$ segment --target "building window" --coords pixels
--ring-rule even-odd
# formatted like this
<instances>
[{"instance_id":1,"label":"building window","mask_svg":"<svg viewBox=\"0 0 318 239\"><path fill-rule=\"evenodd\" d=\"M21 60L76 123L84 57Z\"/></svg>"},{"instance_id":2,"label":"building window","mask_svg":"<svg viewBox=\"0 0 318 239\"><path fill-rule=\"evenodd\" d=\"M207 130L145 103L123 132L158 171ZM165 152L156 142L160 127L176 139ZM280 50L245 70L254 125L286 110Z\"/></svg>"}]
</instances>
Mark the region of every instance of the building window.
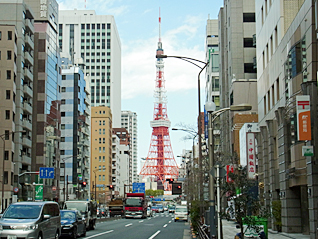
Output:
<instances>
[{"instance_id":1,"label":"building window","mask_svg":"<svg viewBox=\"0 0 318 239\"><path fill-rule=\"evenodd\" d=\"M255 13L243 13L243 22L255 22Z\"/></svg>"},{"instance_id":2,"label":"building window","mask_svg":"<svg viewBox=\"0 0 318 239\"><path fill-rule=\"evenodd\" d=\"M65 99L62 99L61 102L62 105L66 104L65 103Z\"/></svg>"},{"instance_id":3,"label":"building window","mask_svg":"<svg viewBox=\"0 0 318 239\"><path fill-rule=\"evenodd\" d=\"M0 30L0 40L2 40L2 32Z\"/></svg>"},{"instance_id":4,"label":"building window","mask_svg":"<svg viewBox=\"0 0 318 239\"><path fill-rule=\"evenodd\" d=\"M66 92L66 87L62 87L61 92Z\"/></svg>"},{"instance_id":5,"label":"building window","mask_svg":"<svg viewBox=\"0 0 318 239\"><path fill-rule=\"evenodd\" d=\"M11 91L10 90L6 90L6 99L10 99L11 93Z\"/></svg>"},{"instance_id":6,"label":"building window","mask_svg":"<svg viewBox=\"0 0 318 239\"><path fill-rule=\"evenodd\" d=\"M254 47L253 44L253 38L244 38L244 47L247 47L245 48L250 47Z\"/></svg>"},{"instance_id":7,"label":"building window","mask_svg":"<svg viewBox=\"0 0 318 239\"><path fill-rule=\"evenodd\" d=\"M62 80L66 80L66 75L62 75Z\"/></svg>"},{"instance_id":8,"label":"building window","mask_svg":"<svg viewBox=\"0 0 318 239\"><path fill-rule=\"evenodd\" d=\"M244 73L257 73L257 69L255 68L254 67L254 63L244 63Z\"/></svg>"},{"instance_id":9,"label":"building window","mask_svg":"<svg viewBox=\"0 0 318 239\"><path fill-rule=\"evenodd\" d=\"M5 113L5 119L8 120L10 119L10 110L6 110Z\"/></svg>"},{"instance_id":10,"label":"building window","mask_svg":"<svg viewBox=\"0 0 318 239\"><path fill-rule=\"evenodd\" d=\"M11 79L11 71L9 70L7 70L7 78L6 76L7 80L9 80Z\"/></svg>"},{"instance_id":11,"label":"building window","mask_svg":"<svg viewBox=\"0 0 318 239\"><path fill-rule=\"evenodd\" d=\"M7 60L11 60L12 58L12 51L7 51Z\"/></svg>"},{"instance_id":12,"label":"building window","mask_svg":"<svg viewBox=\"0 0 318 239\"><path fill-rule=\"evenodd\" d=\"M8 171L5 171L4 174L4 179L3 177L4 183L4 184L8 184Z\"/></svg>"},{"instance_id":13,"label":"building window","mask_svg":"<svg viewBox=\"0 0 318 239\"><path fill-rule=\"evenodd\" d=\"M12 31L8 31L8 40L12 40Z\"/></svg>"}]
</instances>

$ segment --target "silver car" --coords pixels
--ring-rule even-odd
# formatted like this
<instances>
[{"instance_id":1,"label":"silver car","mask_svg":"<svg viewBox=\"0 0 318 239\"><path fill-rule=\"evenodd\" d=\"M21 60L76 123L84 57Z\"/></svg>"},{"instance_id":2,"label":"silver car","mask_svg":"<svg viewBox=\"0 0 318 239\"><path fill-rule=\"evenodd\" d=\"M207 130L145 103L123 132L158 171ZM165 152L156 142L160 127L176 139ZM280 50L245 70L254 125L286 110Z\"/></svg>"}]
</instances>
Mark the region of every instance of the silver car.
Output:
<instances>
[{"instance_id":1,"label":"silver car","mask_svg":"<svg viewBox=\"0 0 318 239\"><path fill-rule=\"evenodd\" d=\"M19 238L38 239L58 239L61 234L61 222L59 206L56 202L20 202L11 204L6 210L0 219L0 238L15 239Z\"/></svg>"}]
</instances>

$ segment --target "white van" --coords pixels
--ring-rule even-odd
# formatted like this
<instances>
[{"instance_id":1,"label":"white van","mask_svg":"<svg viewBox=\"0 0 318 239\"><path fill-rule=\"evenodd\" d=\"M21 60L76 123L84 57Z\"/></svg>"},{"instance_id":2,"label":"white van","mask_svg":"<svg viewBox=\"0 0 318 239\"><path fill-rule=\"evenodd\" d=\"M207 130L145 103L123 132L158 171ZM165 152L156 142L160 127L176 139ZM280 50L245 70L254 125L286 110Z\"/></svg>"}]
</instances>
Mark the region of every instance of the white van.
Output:
<instances>
[{"instance_id":1,"label":"white van","mask_svg":"<svg viewBox=\"0 0 318 239\"><path fill-rule=\"evenodd\" d=\"M174 216L174 220L175 222L180 220L187 221L188 221L188 213L187 206L176 206Z\"/></svg>"}]
</instances>

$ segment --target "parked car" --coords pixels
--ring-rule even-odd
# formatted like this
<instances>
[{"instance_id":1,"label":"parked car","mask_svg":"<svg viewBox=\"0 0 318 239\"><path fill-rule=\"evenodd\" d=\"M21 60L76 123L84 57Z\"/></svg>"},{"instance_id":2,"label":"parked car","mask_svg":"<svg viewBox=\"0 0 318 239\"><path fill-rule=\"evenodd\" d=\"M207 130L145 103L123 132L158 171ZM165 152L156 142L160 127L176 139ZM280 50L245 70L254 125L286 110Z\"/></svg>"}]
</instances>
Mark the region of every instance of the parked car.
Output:
<instances>
[{"instance_id":1,"label":"parked car","mask_svg":"<svg viewBox=\"0 0 318 239\"><path fill-rule=\"evenodd\" d=\"M153 212L151 207L147 207L147 217L152 217L153 216Z\"/></svg>"},{"instance_id":2,"label":"parked car","mask_svg":"<svg viewBox=\"0 0 318 239\"><path fill-rule=\"evenodd\" d=\"M166 206L163 207L165 212L166 211L168 210L168 207Z\"/></svg>"},{"instance_id":3,"label":"parked car","mask_svg":"<svg viewBox=\"0 0 318 239\"><path fill-rule=\"evenodd\" d=\"M86 229L85 218L83 218L82 214L77 210L61 210L61 224L62 228L61 230L62 236L66 236L68 238L77 238L77 236L86 236Z\"/></svg>"},{"instance_id":4,"label":"parked car","mask_svg":"<svg viewBox=\"0 0 318 239\"><path fill-rule=\"evenodd\" d=\"M106 217L107 215L107 210L104 208L100 208L100 217Z\"/></svg>"},{"instance_id":5,"label":"parked car","mask_svg":"<svg viewBox=\"0 0 318 239\"><path fill-rule=\"evenodd\" d=\"M11 204L5 211L0 220L0 238L26 238L49 239L57 239L61 234L61 222L60 211L58 203L54 202L47 202L19 202Z\"/></svg>"}]
</instances>

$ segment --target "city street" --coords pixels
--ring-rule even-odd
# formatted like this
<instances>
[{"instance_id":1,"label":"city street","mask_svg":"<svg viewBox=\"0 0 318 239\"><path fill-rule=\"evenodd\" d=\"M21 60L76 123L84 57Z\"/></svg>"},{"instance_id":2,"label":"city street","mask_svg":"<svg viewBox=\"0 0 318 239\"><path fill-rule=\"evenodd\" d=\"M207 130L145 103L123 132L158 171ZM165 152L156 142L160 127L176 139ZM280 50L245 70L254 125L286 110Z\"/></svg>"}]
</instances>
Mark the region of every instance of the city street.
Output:
<instances>
[{"instance_id":1,"label":"city street","mask_svg":"<svg viewBox=\"0 0 318 239\"><path fill-rule=\"evenodd\" d=\"M115 238L143 239L153 238L160 239L166 239L170 238L179 239L190 239L183 234L189 235L189 222L174 222L173 218L173 214L166 213L157 213L152 217L144 219L123 219L119 218L114 220L99 220L96 226L96 230L88 231L86 237L80 237L83 238L94 238L99 239L110 238L114 239Z\"/></svg>"}]
</instances>

